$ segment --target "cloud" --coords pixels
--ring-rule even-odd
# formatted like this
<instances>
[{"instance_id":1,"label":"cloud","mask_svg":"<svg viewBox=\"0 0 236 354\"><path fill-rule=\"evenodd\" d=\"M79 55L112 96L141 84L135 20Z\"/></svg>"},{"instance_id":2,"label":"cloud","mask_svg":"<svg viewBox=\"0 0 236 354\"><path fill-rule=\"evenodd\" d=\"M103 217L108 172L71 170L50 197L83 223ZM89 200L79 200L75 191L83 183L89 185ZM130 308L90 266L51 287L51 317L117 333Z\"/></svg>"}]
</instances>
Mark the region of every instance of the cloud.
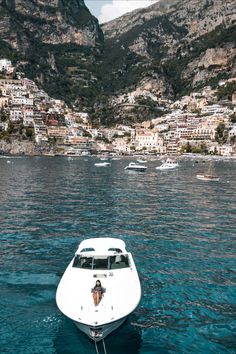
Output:
<instances>
[{"instance_id":1,"label":"cloud","mask_svg":"<svg viewBox=\"0 0 236 354\"><path fill-rule=\"evenodd\" d=\"M157 2L159 0L112 0L112 3L109 3L105 4L101 7L101 11L99 16L98 18L100 23L102 23L107 22L124 14L139 8L143 8L151 5Z\"/></svg>"}]
</instances>

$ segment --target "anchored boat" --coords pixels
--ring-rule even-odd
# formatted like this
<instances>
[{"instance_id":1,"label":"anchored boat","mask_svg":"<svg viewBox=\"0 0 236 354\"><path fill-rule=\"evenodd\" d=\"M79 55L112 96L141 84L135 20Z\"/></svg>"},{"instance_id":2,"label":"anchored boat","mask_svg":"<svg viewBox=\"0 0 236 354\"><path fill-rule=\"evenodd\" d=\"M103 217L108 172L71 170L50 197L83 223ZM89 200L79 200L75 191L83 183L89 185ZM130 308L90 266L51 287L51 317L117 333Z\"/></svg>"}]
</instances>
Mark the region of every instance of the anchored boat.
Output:
<instances>
[{"instance_id":1,"label":"anchored boat","mask_svg":"<svg viewBox=\"0 0 236 354\"><path fill-rule=\"evenodd\" d=\"M139 303L141 298L141 286L135 264L131 253L127 251L124 241L114 238L92 238L81 242L73 258L62 277L57 289L56 300L58 306L61 312L72 320L80 330L87 334L90 338L96 342L102 340L109 334L120 326L125 320L129 314L135 310ZM94 289L97 279L101 282L102 291L99 297L98 305L94 303Z\"/></svg>"},{"instance_id":2,"label":"anchored boat","mask_svg":"<svg viewBox=\"0 0 236 354\"><path fill-rule=\"evenodd\" d=\"M170 159L169 157L161 166L156 167L157 170L164 170L173 169L179 166L178 162L175 161Z\"/></svg>"},{"instance_id":3,"label":"anchored boat","mask_svg":"<svg viewBox=\"0 0 236 354\"><path fill-rule=\"evenodd\" d=\"M99 167L107 167L111 165L109 162L97 162L99 163L95 163L94 166Z\"/></svg>"},{"instance_id":4,"label":"anchored boat","mask_svg":"<svg viewBox=\"0 0 236 354\"><path fill-rule=\"evenodd\" d=\"M196 177L197 179L205 181L219 181L219 177L212 175L208 174L210 175L206 174L205 175L201 174L197 174Z\"/></svg>"},{"instance_id":5,"label":"anchored boat","mask_svg":"<svg viewBox=\"0 0 236 354\"><path fill-rule=\"evenodd\" d=\"M209 167L207 173L205 174L201 173L203 174L198 174L197 173L196 178L203 181L219 181L220 179L219 177L213 174L213 170L212 161L210 161Z\"/></svg>"},{"instance_id":6,"label":"anchored boat","mask_svg":"<svg viewBox=\"0 0 236 354\"><path fill-rule=\"evenodd\" d=\"M143 172L147 170L147 166L141 165L139 164L134 162L130 162L129 165L124 168L126 170L132 171Z\"/></svg>"}]
</instances>

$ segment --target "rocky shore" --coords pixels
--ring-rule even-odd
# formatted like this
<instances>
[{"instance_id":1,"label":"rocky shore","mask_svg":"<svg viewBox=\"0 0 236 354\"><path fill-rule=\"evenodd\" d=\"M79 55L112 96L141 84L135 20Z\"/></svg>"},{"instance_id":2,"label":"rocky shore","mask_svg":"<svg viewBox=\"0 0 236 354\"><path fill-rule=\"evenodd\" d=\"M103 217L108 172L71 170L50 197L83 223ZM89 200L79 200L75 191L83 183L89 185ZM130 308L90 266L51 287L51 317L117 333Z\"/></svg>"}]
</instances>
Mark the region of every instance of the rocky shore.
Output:
<instances>
[{"instance_id":1,"label":"rocky shore","mask_svg":"<svg viewBox=\"0 0 236 354\"><path fill-rule=\"evenodd\" d=\"M3 155L37 155L39 152L34 142L14 140L10 142L8 142L4 140L0 140L0 154Z\"/></svg>"}]
</instances>

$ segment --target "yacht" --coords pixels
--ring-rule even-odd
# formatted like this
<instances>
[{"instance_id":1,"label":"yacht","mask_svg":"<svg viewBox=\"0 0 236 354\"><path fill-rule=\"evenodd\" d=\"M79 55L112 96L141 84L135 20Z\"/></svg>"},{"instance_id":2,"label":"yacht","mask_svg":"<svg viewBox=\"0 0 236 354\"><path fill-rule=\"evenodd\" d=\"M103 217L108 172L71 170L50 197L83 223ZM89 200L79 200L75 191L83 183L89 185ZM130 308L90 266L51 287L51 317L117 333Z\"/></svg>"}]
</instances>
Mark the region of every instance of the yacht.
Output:
<instances>
[{"instance_id":1,"label":"yacht","mask_svg":"<svg viewBox=\"0 0 236 354\"><path fill-rule=\"evenodd\" d=\"M138 159L137 162L140 163L147 163L147 160L142 159Z\"/></svg>"},{"instance_id":2,"label":"yacht","mask_svg":"<svg viewBox=\"0 0 236 354\"><path fill-rule=\"evenodd\" d=\"M206 175L202 174L197 174L196 177L197 179L205 181L219 181L219 177L217 176L205 174Z\"/></svg>"},{"instance_id":3,"label":"yacht","mask_svg":"<svg viewBox=\"0 0 236 354\"><path fill-rule=\"evenodd\" d=\"M196 178L203 181L219 181L220 178L214 174L213 173L213 168L212 161L210 161L209 167L207 173L203 174L204 173L200 174L198 174L197 173Z\"/></svg>"},{"instance_id":4,"label":"yacht","mask_svg":"<svg viewBox=\"0 0 236 354\"><path fill-rule=\"evenodd\" d=\"M95 163L94 166L99 167L106 167L110 166L110 163L108 162L97 162L99 163Z\"/></svg>"},{"instance_id":5,"label":"yacht","mask_svg":"<svg viewBox=\"0 0 236 354\"><path fill-rule=\"evenodd\" d=\"M142 172L146 171L147 167L134 162L130 162L130 164L124 168L126 169L124 170L138 171Z\"/></svg>"},{"instance_id":6,"label":"yacht","mask_svg":"<svg viewBox=\"0 0 236 354\"><path fill-rule=\"evenodd\" d=\"M179 164L175 161L169 158L164 162L163 162L161 166L156 167L156 169L160 170L173 169L179 166Z\"/></svg>"},{"instance_id":7,"label":"yacht","mask_svg":"<svg viewBox=\"0 0 236 354\"><path fill-rule=\"evenodd\" d=\"M141 286L135 264L131 253L127 251L124 241L116 238L91 238L81 242L74 256L61 279L57 289L56 296L57 306L64 315L74 321L75 325L91 339L96 342L102 340L123 323L129 314L135 310L139 303L141 298ZM103 290L103 295L98 305L94 305L93 293L93 289L97 280L100 280Z\"/></svg>"}]
</instances>

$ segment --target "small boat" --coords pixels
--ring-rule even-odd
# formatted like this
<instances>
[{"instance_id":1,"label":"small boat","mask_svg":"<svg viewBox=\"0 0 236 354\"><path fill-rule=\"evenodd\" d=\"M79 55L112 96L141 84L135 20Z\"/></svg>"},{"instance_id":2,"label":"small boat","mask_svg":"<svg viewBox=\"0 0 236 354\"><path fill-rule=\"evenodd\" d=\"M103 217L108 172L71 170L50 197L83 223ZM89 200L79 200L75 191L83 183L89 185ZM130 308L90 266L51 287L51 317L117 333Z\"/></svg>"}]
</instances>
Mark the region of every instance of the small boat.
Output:
<instances>
[{"instance_id":1,"label":"small boat","mask_svg":"<svg viewBox=\"0 0 236 354\"><path fill-rule=\"evenodd\" d=\"M73 321L79 330L83 331L91 339L96 342L102 340L123 323L129 314L133 312L140 302L141 296L141 286L135 264L131 253L127 251L124 241L116 238L91 238L81 242L74 256L61 279L56 292L56 299L57 305L61 312ZM103 296L94 302L94 286L99 279Z\"/></svg>"},{"instance_id":2,"label":"small boat","mask_svg":"<svg viewBox=\"0 0 236 354\"><path fill-rule=\"evenodd\" d=\"M213 174L213 171L212 160L209 165L209 166L208 170L206 174L197 174L196 177L197 179L205 181L219 181L220 178L217 176Z\"/></svg>"},{"instance_id":3,"label":"small boat","mask_svg":"<svg viewBox=\"0 0 236 354\"><path fill-rule=\"evenodd\" d=\"M156 169L160 170L173 169L179 166L179 164L175 161L169 158L160 166L156 167Z\"/></svg>"},{"instance_id":4,"label":"small boat","mask_svg":"<svg viewBox=\"0 0 236 354\"><path fill-rule=\"evenodd\" d=\"M205 181L219 181L219 177L212 175L204 174L206 175L202 174L197 174L196 177L197 179Z\"/></svg>"},{"instance_id":5,"label":"small boat","mask_svg":"<svg viewBox=\"0 0 236 354\"><path fill-rule=\"evenodd\" d=\"M142 159L138 159L137 162L140 163L147 163L147 161Z\"/></svg>"},{"instance_id":6,"label":"small boat","mask_svg":"<svg viewBox=\"0 0 236 354\"><path fill-rule=\"evenodd\" d=\"M92 154L88 151L82 151L81 154L81 156L89 156Z\"/></svg>"},{"instance_id":7,"label":"small boat","mask_svg":"<svg viewBox=\"0 0 236 354\"><path fill-rule=\"evenodd\" d=\"M130 164L124 168L126 169L124 170L137 171L142 172L146 171L147 167L143 165L138 164L134 162L130 162Z\"/></svg>"},{"instance_id":8,"label":"small boat","mask_svg":"<svg viewBox=\"0 0 236 354\"><path fill-rule=\"evenodd\" d=\"M99 163L95 163L94 166L99 167L107 167L111 165L109 162L97 162Z\"/></svg>"},{"instance_id":9,"label":"small boat","mask_svg":"<svg viewBox=\"0 0 236 354\"><path fill-rule=\"evenodd\" d=\"M55 155L56 154L52 152L48 152L43 155L46 157L54 157Z\"/></svg>"},{"instance_id":10,"label":"small boat","mask_svg":"<svg viewBox=\"0 0 236 354\"><path fill-rule=\"evenodd\" d=\"M107 155L102 155L100 158L101 161L105 161L108 160L109 156Z\"/></svg>"}]
</instances>

